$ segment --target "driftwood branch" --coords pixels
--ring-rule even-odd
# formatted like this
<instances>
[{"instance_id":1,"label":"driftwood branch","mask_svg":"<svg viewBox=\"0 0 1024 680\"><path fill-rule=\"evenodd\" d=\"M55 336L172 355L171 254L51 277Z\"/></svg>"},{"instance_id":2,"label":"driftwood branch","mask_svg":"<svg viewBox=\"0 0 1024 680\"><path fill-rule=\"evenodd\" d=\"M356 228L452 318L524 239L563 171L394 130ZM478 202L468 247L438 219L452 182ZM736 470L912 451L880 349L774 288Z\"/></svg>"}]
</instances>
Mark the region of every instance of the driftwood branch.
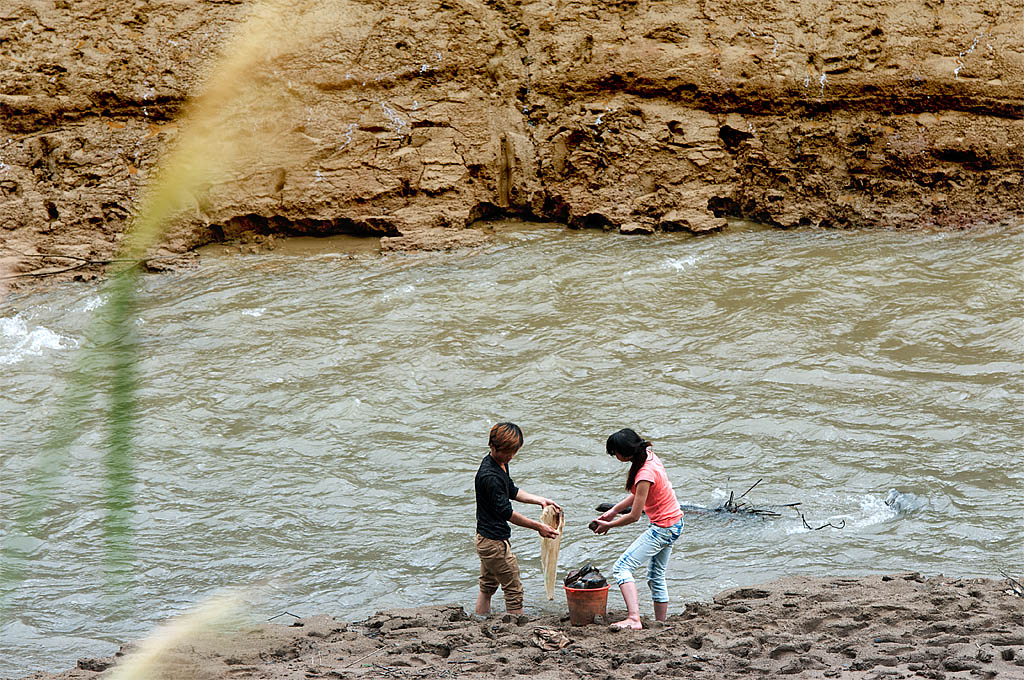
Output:
<instances>
[{"instance_id":1,"label":"driftwood branch","mask_svg":"<svg viewBox=\"0 0 1024 680\"><path fill-rule=\"evenodd\" d=\"M145 265L150 261L166 259L173 259L177 256L159 256L139 259L125 258L92 259L74 255L55 253L45 253L31 254L14 252L22 257L40 259L58 259L71 260L77 262L76 264L58 269L39 269L28 272L0 276L0 280L28 277L40 277L54 275L71 271L94 265L100 266L120 262L130 263L134 266Z\"/></svg>"},{"instance_id":2,"label":"driftwood branch","mask_svg":"<svg viewBox=\"0 0 1024 680\"><path fill-rule=\"evenodd\" d=\"M741 499L745 496L764 479L760 478L743 493L739 498Z\"/></svg>"},{"instance_id":3,"label":"driftwood branch","mask_svg":"<svg viewBox=\"0 0 1024 680\"><path fill-rule=\"evenodd\" d=\"M1007 571L1000 569L1000 574L1005 577L1014 593L1019 597L1024 598L1024 586L1012 577L1010 575Z\"/></svg>"},{"instance_id":4,"label":"driftwood branch","mask_svg":"<svg viewBox=\"0 0 1024 680\"><path fill-rule=\"evenodd\" d=\"M37 253L33 254L17 253L23 257L43 259L69 259L87 263L88 264L106 264L114 262L140 262L146 259L158 259L156 258L145 258L141 259L127 258L113 258L98 260L83 257L74 255L57 253L50 253Z\"/></svg>"},{"instance_id":5,"label":"driftwood branch","mask_svg":"<svg viewBox=\"0 0 1024 680\"><path fill-rule=\"evenodd\" d=\"M83 268L89 265L91 263L86 262L64 268L53 270L34 270L30 272L0 276L0 280L4 280L27 277L40 277L58 274Z\"/></svg>"}]
</instances>

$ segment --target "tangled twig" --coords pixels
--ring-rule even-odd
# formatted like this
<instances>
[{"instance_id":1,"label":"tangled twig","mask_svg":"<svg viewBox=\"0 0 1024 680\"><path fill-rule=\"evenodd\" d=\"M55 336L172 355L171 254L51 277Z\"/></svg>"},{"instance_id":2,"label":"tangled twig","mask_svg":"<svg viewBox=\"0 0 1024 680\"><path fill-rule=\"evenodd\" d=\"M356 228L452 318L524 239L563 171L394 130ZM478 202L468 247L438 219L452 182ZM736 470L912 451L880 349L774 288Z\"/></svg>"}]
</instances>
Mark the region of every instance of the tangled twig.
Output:
<instances>
[{"instance_id":1,"label":"tangled twig","mask_svg":"<svg viewBox=\"0 0 1024 680\"><path fill-rule=\"evenodd\" d=\"M841 524L837 526L829 522L827 522L817 527L811 527L807 522L803 514L798 510L796 510L802 521L804 527L811 531L815 531L830 527L836 529L841 529L845 528L845 519L840 520Z\"/></svg>"},{"instance_id":2,"label":"tangled twig","mask_svg":"<svg viewBox=\"0 0 1024 680\"><path fill-rule=\"evenodd\" d=\"M730 513L740 513L768 518L775 518L780 516L780 514L771 510L757 508L748 502L741 502L739 501L758 485L764 478L760 478L743 493L739 497L735 497L734 492L730 491L729 499L723 505L716 509ZM798 503L790 505L800 505Z\"/></svg>"},{"instance_id":3,"label":"tangled twig","mask_svg":"<svg viewBox=\"0 0 1024 680\"><path fill-rule=\"evenodd\" d=\"M299 616L287 611L283 612L270 618L266 621L272 621L282 616L288 615L298 619L303 618Z\"/></svg>"}]
</instances>

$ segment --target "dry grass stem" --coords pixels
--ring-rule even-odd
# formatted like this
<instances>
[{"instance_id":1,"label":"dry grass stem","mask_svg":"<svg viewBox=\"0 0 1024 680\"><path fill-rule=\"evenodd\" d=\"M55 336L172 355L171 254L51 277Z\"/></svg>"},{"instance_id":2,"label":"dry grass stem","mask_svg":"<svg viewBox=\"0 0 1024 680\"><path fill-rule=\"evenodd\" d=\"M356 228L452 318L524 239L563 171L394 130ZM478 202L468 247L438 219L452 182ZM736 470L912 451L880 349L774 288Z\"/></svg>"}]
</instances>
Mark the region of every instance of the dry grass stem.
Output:
<instances>
[{"instance_id":1,"label":"dry grass stem","mask_svg":"<svg viewBox=\"0 0 1024 680\"><path fill-rule=\"evenodd\" d=\"M310 143L292 130L301 119L302 102L279 70L289 54L305 47L353 15L346 2L268 0L255 6L212 68L198 95L186 109L175 145L162 160L137 209L132 228L121 251L121 257L138 260L158 240L167 222L184 211L201 207L210 188L224 181L234 181L255 171L300 165Z\"/></svg>"},{"instance_id":2,"label":"dry grass stem","mask_svg":"<svg viewBox=\"0 0 1024 680\"><path fill-rule=\"evenodd\" d=\"M138 649L128 655L113 670L106 680L150 680L164 675L162 665L167 655L178 647L201 636L227 629L234 621L244 601L239 593L226 593L215 596L199 605L195 609L160 626L138 644Z\"/></svg>"}]
</instances>

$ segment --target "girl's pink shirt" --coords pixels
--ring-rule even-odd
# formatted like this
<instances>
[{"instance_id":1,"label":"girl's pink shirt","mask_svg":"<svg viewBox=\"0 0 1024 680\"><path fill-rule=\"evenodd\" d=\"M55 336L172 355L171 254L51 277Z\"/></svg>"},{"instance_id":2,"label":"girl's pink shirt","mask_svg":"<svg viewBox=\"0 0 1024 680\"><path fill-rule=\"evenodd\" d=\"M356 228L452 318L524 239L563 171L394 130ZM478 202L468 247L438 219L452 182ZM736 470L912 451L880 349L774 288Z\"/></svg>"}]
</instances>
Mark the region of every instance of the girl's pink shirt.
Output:
<instances>
[{"instance_id":1,"label":"girl's pink shirt","mask_svg":"<svg viewBox=\"0 0 1024 680\"><path fill-rule=\"evenodd\" d=\"M652 485L649 491L645 505L644 510L653 524L662 527L669 527L674 525L682 518L683 514L663 464L651 449L647 449L647 459L636 475L632 492L635 493L636 482L649 481Z\"/></svg>"}]
</instances>

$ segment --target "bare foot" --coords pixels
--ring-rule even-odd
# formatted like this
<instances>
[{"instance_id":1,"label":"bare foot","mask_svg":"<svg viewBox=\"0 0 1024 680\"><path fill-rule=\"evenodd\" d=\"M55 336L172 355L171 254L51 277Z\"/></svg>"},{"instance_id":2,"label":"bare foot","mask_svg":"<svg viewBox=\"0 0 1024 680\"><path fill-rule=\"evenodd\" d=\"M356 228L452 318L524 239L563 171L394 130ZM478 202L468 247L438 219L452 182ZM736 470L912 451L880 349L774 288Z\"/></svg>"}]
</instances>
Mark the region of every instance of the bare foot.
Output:
<instances>
[{"instance_id":1,"label":"bare foot","mask_svg":"<svg viewBox=\"0 0 1024 680\"><path fill-rule=\"evenodd\" d=\"M621 621L611 624L614 627L624 629L641 630L642 626L641 621L628 618Z\"/></svg>"}]
</instances>

